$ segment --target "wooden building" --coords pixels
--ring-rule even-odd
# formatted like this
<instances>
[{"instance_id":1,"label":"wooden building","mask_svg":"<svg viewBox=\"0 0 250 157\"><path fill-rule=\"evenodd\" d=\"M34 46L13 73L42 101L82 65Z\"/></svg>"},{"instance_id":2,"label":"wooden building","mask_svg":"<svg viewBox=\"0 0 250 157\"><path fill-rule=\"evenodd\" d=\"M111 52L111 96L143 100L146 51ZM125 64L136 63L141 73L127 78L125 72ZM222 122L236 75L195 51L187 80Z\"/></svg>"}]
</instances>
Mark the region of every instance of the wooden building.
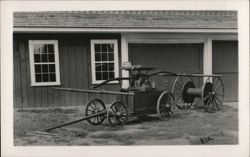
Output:
<instances>
[{"instance_id":1,"label":"wooden building","mask_svg":"<svg viewBox=\"0 0 250 157\"><path fill-rule=\"evenodd\" d=\"M24 107L47 107L77 105L84 105L93 95L89 94L73 93L60 91L56 91L51 88L56 86L65 87L87 89L92 85L107 79L122 76L128 76L127 72L119 70L123 62L129 61L133 64L139 64L150 66L158 67L158 70L166 70L175 72L217 74L224 74L223 80L225 88L225 101L238 101L238 46L237 11L62 11L58 12L14 12L13 40L14 78L14 106L19 108ZM163 88L162 82L168 79L170 88L173 81L173 78L157 78L156 87ZM117 90L119 85L115 83L111 83L104 87L110 90ZM115 99L115 97L103 95L102 98L109 102ZM201 83L204 80L196 80ZM125 81L123 86L127 85Z\"/></svg>"}]
</instances>

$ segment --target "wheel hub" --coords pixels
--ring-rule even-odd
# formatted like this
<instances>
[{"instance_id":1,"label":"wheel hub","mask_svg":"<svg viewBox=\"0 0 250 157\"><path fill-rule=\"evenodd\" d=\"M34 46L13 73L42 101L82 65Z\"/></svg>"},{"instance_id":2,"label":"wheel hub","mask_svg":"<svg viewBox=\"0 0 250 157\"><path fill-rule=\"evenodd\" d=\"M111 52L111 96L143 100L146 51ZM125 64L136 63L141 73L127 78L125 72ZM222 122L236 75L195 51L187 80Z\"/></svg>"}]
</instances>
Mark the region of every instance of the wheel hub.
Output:
<instances>
[{"instance_id":1,"label":"wheel hub","mask_svg":"<svg viewBox=\"0 0 250 157\"><path fill-rule=\"evenodd\" d=\"M120 112L116 112L115 115L117 116L121 116L122 113Z\"/></svg>"}]
</instances>

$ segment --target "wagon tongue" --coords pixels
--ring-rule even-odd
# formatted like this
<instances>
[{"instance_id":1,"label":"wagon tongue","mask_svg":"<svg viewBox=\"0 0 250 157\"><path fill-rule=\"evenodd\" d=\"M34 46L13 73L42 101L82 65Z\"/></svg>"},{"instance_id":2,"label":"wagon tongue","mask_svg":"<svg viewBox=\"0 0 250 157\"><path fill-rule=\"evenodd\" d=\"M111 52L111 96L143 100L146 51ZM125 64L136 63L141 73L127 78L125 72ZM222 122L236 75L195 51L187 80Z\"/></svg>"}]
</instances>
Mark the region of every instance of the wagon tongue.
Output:
<instances>
[{"instance_id":1,"label":"wagon tongue","mask_svg":"<svg viewBox=\"0 0 250 157\"><path fill-rule=\"evenodd\" d=\"M59 134L51 133L50 133L46 131L36 131L33 133L43 135L53 136L57 136Z\"/></svg>"}]
</instances>

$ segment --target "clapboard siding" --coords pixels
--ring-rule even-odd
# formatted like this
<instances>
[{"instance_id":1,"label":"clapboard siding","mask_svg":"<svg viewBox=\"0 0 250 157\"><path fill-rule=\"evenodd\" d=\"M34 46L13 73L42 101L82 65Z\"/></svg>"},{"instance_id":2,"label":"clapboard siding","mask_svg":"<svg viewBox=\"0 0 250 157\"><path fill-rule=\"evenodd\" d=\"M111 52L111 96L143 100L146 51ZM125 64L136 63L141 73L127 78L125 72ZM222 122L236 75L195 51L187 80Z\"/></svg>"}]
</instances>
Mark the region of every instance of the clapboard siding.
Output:
<instances>
[{"instance_id":1,"label":"clapboard siding","mask_svg":"<svg viewBox=\"0 0 250 157\"><path fill-rule=\"evenodd\" d=\"M29 98L28 93L29 95L28 90L28 82L29 78L27 78L27 70L28 64L27 66L26 61L27 59L25 57L25 44L24 42L20 42L19 47L20 56L20 60L21 72L20 70L21 78L21 82L22 86L21 93L22 91L23 102L22 107L28 107L29 105L29 101L28 103Z\"/></svg>"},{"instance_id":2,"label":"clapboard siding","mask_svg":"<svg viewBox=\"0 0 250 157\"><path fill-rule=\"evenodd\" d=\"M95 34L14 34L14 55L13 53L14 67L13 71L14 73L14 107L20 108L27 107L52 107L76 105L84 105L90 99L94 97L98 97L102 99L105 103L109 103L115 100L115 96L105 95L92 95L85 93L77 93L54 90L51 88L54 86L31 86L30 66L28 44L28 40L58 40L59 52L60 79L61 83L60 87L86 89L90 88L91 84L91 74L90 47L90 39L118 39L119 53L120 51L120 41L119 43L120 35L118 34L101 34L103 35ZM104 89L117 91L119 89L117 84L110 84L103 87Z\"/></svg>"},{"instance_id":3,"label":"clapboard siding","mask_svg":"<svg viewBox=\"0 0 250 157\"><path fill-rule=\"evenodd\" d=\"M221 74L225 75L222 78L224 84L225 96L225 101L238 101L238 41L213 41L213 73L217 74Z\"/></svg>"},{"instance_id":4,"label":"clapboard siding","mask_svg":"<svg viewBox=\"0 0 250 157\"><path fill-rule=\"evenodd\" d=\"M18 49L17 51L18 46L15 42L14 47L14 52L13 50L14 56L14 67L13 65L14 69L14 81L13 79L14 83L14 107L17 107L22 105L23 101L22 94L21 89L22 91L21 75L20 53L18 53Z\"/></svg>"}]
</instances>

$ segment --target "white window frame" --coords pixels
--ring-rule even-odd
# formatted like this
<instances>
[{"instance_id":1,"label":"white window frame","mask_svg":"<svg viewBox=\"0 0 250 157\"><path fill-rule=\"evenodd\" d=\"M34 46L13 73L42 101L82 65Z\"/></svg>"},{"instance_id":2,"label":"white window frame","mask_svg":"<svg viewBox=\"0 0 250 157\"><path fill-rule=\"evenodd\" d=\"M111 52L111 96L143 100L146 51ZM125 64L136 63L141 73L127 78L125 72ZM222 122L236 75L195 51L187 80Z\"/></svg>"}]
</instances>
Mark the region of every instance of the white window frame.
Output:
<instances>
[{"instance_id":1,"label":"white window frame","mask_svg":"<svg viewBox=\"0 0 250 157\"><path fill-rule=\"evenodd\" d=\"M30 62L31 80L31 86L48 86L59 85L61 84L60 79L59 59L58 45L58 41L56 40L29 40L29 52ZM35 77L35 70L34 53L34 44L52 44L54 45L55 61L56 79L56 81L54 82L36 82Z\"/></svg>"},{"instance_id":2,"label":"white window frame","mask_svg":"<svg viewBox=\"0 0 250 157\"><path fill-rule=\"evenodd\" d=\"M119 68L118 51L118 44L117 40L108 40L104 39L106 40L93 40L89 41L91 42L91 64L92 80L92 84L96 84L104 82L106 80L96 80L96 76L95 63L96 63L95 58L95 44L114 44L114 68L115 78L119 77ZM118 83L118 81L110 81L112 82L108 82L111 83Z\"/></svg>"}]
</instances>

